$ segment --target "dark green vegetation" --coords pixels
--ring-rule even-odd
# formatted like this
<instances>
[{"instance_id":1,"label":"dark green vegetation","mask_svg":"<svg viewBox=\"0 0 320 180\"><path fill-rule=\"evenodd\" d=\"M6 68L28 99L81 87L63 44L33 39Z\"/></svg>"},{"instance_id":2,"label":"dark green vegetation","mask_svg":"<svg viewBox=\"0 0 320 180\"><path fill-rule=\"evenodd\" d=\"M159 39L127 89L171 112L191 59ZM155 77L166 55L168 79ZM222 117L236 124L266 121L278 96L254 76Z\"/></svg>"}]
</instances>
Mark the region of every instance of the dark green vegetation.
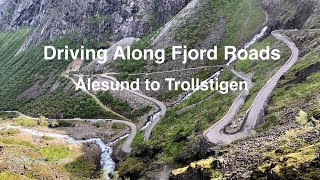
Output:
<instances>
[{"instance_id":1,"label":"dark green vegetation","mask_svg":"<svg viewBox=\"0 0 320 180\"><path fill-rule=\"evenodd\" d=\"M291 53L289 49L287 48L285 44L281 43L273 37L269 37L264 40L253 45L252 48L255 49L260 50L269 46L272 48L281 48L281 59L276 61L272 60L261 61L254 61L248 60L236 61L234 64L235 69L238 71L243 72L247 74L253 74L253 79L254 85L249 95L247 100L241 109L238 116L244 116L246 112L250 107L256 97L261 89L274 74L274 73L278 71L281 66L290 58ZM271 115L267 117L268 119L267 123L264 124L256 130L260 132L267 129L273 127L275 119L275 117Z\"/></svg>"},{"instance_id":2,"label":"dark green vegetation","mask_svg":"<svg viewBox=\"0 0 320 180\"><path fill-rule=\"evenodd\" d=\"M100 176L100 168L99 161L96 159L95 161L92 159L96 157L91 157L87 155L85 155L78 158L74 161L66 165L65 167L67 170L67 171L71 173L73 179L98 179ZM86 152L89 153L91 152Z\"/></svg>"},{"instance_id":3,"label":"dark green vegetation","mask_svg":"<svg viewBox=\"0 0 320 180\"><path fill-rule=\"evenodd\" d=\"M48 61L43 61L43 46L48 44L41 44L27 49L17 54L19 49L30 32L30 29L23 29L16 32L0 32L0 90L0 94L1 100L0 105L0 109L5 110L17 110L28 113L33 116L38 116L43 115L47 117L58 118L71 118L78 117L82 118L105 117L114 117L113 115L102 110L89 96L85 95L80 96L73 90L73 86L66 88L69 81L59 76L67 67L70 61L60 61L56 60ZM49 44L58 48L61 48L68 44L70 48L75 48L79 47L78 43L65 37L62 37Z\"/></svg>"},{"instance_id":4,"label":"dark green vegetation","mask_svg":"<svg viewBox=\"0 0 320 180\"><path fill-rule=\"evenodd\" d=\"M138 148L139 144L144 141L144 137L145 131L143 130L144 131L140 131L142 130L138 131L134 140L132 144L133 149L134 148Z\"/></svg>"},{"instance_id":5,"label":"dark green vegetation","mask_svg":"<svg viewBox=\"0 0 320 180\"><path fill-rule=\"evenodd\" d=\"M0 119L9 119L18 117L19 116L15 113L12 113L0 112Z\"/></svg>"},{"instance_id":6,"label":"dark green vegetation","mask_svg":"<svg viewBox=\"0 0 320 180\"><path fill-rule=\"evenodd\" d=\"M101 174L100 161L100 153L97 146L90 144L85 144L82 146L65 144L63 139L54 138L46 136L40 137L36 137L22 131L15 129L0 130L0 155L3 157L4 161L0 162L0 170L2 173L0 177L8 177L5 179L10 179L15 177L15 172L25 176L18 176L17 179L29 178L46 179L52 176L64 179L68 178L75 179L95 179L99 178ZM29 127L40 128L45 131L46 126L38 123L41 119L37 121L21 117L13 119L2 119L6 124L13 121L12 125L19 125ZM57 121L60 123L60 127L67 127L70 126L63 121ZM10 168L12 165L17 166L17 168ZM23 170L19 169L20 166L25 167ZM8 168L11 170L9 171L2 172ZM50 172L46 170L50 168Z\"/></svg>"},{"instance_id":7,"label":"dark green vegetation","mask_svg":"<svg viewBox=\"0 0 320 180\"><path fill-rule=\"evenodd\" d=\"M117 75L118 80L134 80L138 77L136 76L129 76L129 74L138 73L143 71L143 67L147 64L147 61L145 60L125 60L119 59L115 61L115 62L112 66L121 74ZM150 45L152 37L157 33L157 30L150 33L140 40L136 42L135 42L131 45L131 49L138 49L142 50L150 48Z\"/></svg>"},{"instance_id":8,"label":"dark green vegetation","mask_svg":"<svg viewBox=\"0 0 320 180\"><path fill-rule=\"evenodd\" d=\"M129 176L143 174L152 177L152 169L162 168L164 164L174 164L178 167L186 165L195 160L208 156L206 149L209 145L203 140L202 135L203 131L215 122L222 118L228 110L238 93L231 93L224 95L214 92L198 92L189 99L169 110L158 126L154 130L150 141L139 143L130 158L119 165L123 167L131 166L130 171L125 168L119 168L120 175ZM227 31L222 38L222 45L240 45L246 40L257 30L256 28L261 26L264 21L264 16L260 8L255 2L250 0L228 1L225 0L217 1L212 0L199 15L196 16L176 31L176 37L185 43L192 46L207 36L210 36L210 28L221 18L226 16L227 20ZM230 71L225 70L222 75L221 80L225 80L236 79ZM215 71L205 71L197 76L205 78L212 74ZM134 144L140 139L138 135ZM151 162L142 164L136 162ZM224 61L214 62L217 63L223 63ZM140 170L143 164L143 171ZM234 36L233 32L237 32Z\"/></svg>"},{"instance_id":9,"label":"dark green vegetation","mask_svg":"<svg viewBox=\"0 0 320 180\"><path fill-rule=\"evenodd\" d=\"M319 117L320 112L319 105L317 105L318 94L320 93L320 85L319 81L320 75L320 71L319 59L320 55L319 51L315 49L310 51L306 54L298 61L296 65L285 74L275 90L274 90L270 104L268 108L268 114L265 123L257 130L259 131L267 129L272 127L278 124L281 119L282 112L287 109L293 112L299 112L303 106L310 117ZM319 42L319 35L317 35L310 44L315 44L313 43ZM295 38L295 35L291 35L290 37ZM305 107L305 105L309 105Z\"/></svg>"},{"instance_id":10,"label":"dark green vegetation","mask_svg":"<svg viewBox=\"0 0 320 180\"><path fill-rule=\"evenodd\" d=\"M0 130L0 154L1 158L0 167L0 179L49 179L53 177L60 179L95 179L100 178L100 164L99 160L100 154L98 150L92 150L93 145L87 144L83 145L70 145L65 143L63 139L57 139L49 137L35 137L27 133L14 129Z\"/></svg>"},{"instance_id":11,"label":"dark green vegetation","mask_svg":"<svg viewBox=\"0 0 320 180\"><path fill-rule=\"evenodd\" d=\"M208 0L208 3L205 3L203 9L196 13L190 18L183 22L181 26L174 31L174 36L182 45L187 45L189 49L194 48L204 48L202 43L210 36L215 36L218 29L224 29L225 31L218 42L214 42L211 46L218 45L218 60L214 61L206 61L206 65L218 65L225 64L224 46L235 46L239 48L244 45L244 43L251 39L253 34L259 31L265 20L265 16L262 7L259 6L255 0L237 0L233 1L225 0ZM203 80L210 76L213 72L219 70L216 68L208 68L210 69L202 70L196 74L196 77ZM180 94L179 90L174 92L169 92L164 95L159 97L160 99L167 100ZM212 47L204 47L208 49Z\"/></svg>"},{"instance_id":12,"label":"dark green vegetation","mask_svg":"<svg viewBox=\"0 0 320 180\"><path fill-rule=\"evenodd\" d=\"M197 92L192 97L173 108L169 110L159 126L154 130L152 138L148 143L151 145L160 146L164 147L163 154L158 156L164 161L170 161L174 160L178 162L183 161L179 158L188 158L188 152L192 154L193 148L194 142L199 141L199 137L196 136L202 132L212 124L220 119L227 112L238 92L225 95L223 95L217 92L209 92ZM234 79L233 73L227 70L221 75L221 80L226 80L226 81Z\"/></svg>"},{"instance_id":13,"label":"dark green vegetation","mask_svg":"<svg viewBox=\"0 0 320 180\"><path fill-rule=\"evenodd\" d=\"M247 162L253 160L253 163L245 164L237 166L238 159L232 158L228 160L231 164L225 166L233 167L235 173L232 174L228 168L221 168L221 170L228 172L223 175L231 179L242 179L238 168L253 169L250 179L319 179L319 156L320 144L319 140L320 110L319 88L320 63L319 58L320 54L317 49L319 46L319 32L310 33L310 31L297 31L289 33L283 32L289 36L297 45L302 53L300 55L301 59L281 79L270 100L265 121L256 131L253 136L235 142L230 145L220 148L225 153L222 158L228 158L229 155L238 157L236 153L246 153L248 158L241 162ZM247 102L241 112L243 113L256 95L256 91L261 88L266 81L289 57L289 50L283 48L284 44L278 44L273 38L269 38L264 41L254 45L255 48L263 47L271 43L276 47L283 49L282 59L278 62L261 62L239 61L235 63L238 70L241 70L247 73L251 72L255 72L254 79L256 83ZM181 176L193 177L195 171L185 168L175 170L178 173L177 178ZM196 175L206 172L202 167ZM211 166L208 170L215 170L217 166ZM306 48L310 45L314 45L312 49ZM301 41L301 39L310 39L307 41ZM244 144L250 148L243 148ZM251 142L257 142L257 145ZM258 141L262 142L260 145Z\"/></svg>"},{"instance_id":14,"label":"dark green vegetation","mask_svg":"<svg viewBox=\"0 0 320 180\"><path fill-rule=\"evenodd\" d=\"M97 93L97 98L101 100L102 103L110 107L112 107L113 110L130 119L135 120L140 117L142 116L151 110L151 107L145 107L138 110L135 110L131 107L130 107L129 103L123 100L116 98L113 97L109 91L104 91L106 92L101 91Z\"/></svg>"},{"instance_id":15,"label":"dark green vegetation","mask_svg":"<svg viewBox=\"0 0 320 180\"><path fill-rule=\"evenodd\" d=\"M214 92L198 92L190 98L172 109L169 110L158 126L154 129L151 140L145 142L137 143L143 139L143 134L138 134L133 144L135 150L132 157L120 164L120 167L132 166L130 169L124 168L119 168L120 175L128 176L151 172L151 169L154 168L155 164L161 165L169 163L172 164L177 164L178 166L185 165L185 163L193 161L207 155L205 150L208 145L202 138L202 132L212 124L220 119L226 113L237 93L231 93L224 95ZM222 76L222 80L229 80L234 78L233 74L226 70ZM133 160L135 162L141 162L146 161L155 163L152 165L137 163L132 164Z\"/></svg>"},{"instance_id":16,"label":"dark green vegetation","mask_svg":"<svg viewBox=\"0 0 320 180\"><path fill-rule=\"evenodd\" d=\"M226 31L219 44L219 46L224 48L225 45L234 45L238 46L250 38L253 33L259 29L256 28L261 26L264 22L265 16L264 16L262 7L259 6L256 1L250 0L237 0L233 1L227 0L210 0L204 5L203 10L193 16L185 22L183 24L180 28L176 30L175 35L178 41L179 41L185 45L187 45L191 48L197 46L204 39L211 35L213 28L218 24L220 20L225 19L227 22L225 27L222 26L221 28L226 28ZM224 55L221 51L221 58Z\"/></svg>"},{"instance_id":17,"label":"dark green vegetation","mask_svg":"<svg viewBox=\"0 0 320 180\"><path fill-rule=\"evenodd\" d=\"M304 137L314 135L315 132L319 130L319 125L318 128L315 130L309 127L301 128L300 130L296 130L288 131L279 144L278 149L270 151L263 150L263 158L264 160L253 173L253 178L266 179L299 179L303 177L305 179L319 179L320 175L319 170L319 163L320 161L319 156L320 144L318 140L314 140L310 141L310 139Z\"/></svg>"},{"instance_id":18,"label":"dark green vegetation","mask_svg":"<svg viewBox=\"0 0 320 180\"><path fill-rule=\"evenodd\" d=\"M313 50L307 54L295 65L293 69L288 72L284 77L284 78L280 83L278 87L274 93L274 97L273 98L275 106L278 109L285 107L288 102L297 103L302 100L307 102L315 98L315 94L316 95L320 93L320 83L319 79L320 77L319 66L319 62L320 54L318 50Z\"/></svg>"}]
</instances>

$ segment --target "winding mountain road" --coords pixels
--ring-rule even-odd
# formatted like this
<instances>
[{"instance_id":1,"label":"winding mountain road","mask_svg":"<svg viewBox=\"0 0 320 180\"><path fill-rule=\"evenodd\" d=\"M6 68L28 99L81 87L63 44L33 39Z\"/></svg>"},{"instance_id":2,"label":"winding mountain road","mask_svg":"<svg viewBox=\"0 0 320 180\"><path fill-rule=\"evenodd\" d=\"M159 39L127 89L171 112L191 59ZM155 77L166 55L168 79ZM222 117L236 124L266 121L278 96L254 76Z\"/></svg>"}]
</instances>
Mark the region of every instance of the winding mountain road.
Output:
<instances>
[{"instance_id":1,"label":"winding mountain road","mask_svg":"<svg viewBox=\"0 0 320 180\"><path fill-rule=\"evenodd\" d=\"M250 77L240 72L235 71L234 67L230 66L227 66L235 75L248 83L248 89L244 90L236 99L231 106L229 110L225 116L218 122L211 126L208 130L204 132L204 137L209 141L215 144L228 144L232 142L233 140L238 139L238 135L235 134L233 135L228 134L228 135L224 133L224 129L237 114L243 105L247 98L251 89L252 89L253 83Z\"/></svg>"},{"instance_id":2,"label":"winding mountain road","mask_svg":"<svg viewBox=\"0 0 320 180\"><path fill-rule=\"evenodd\" d=\"M138 92L127 89L124 91L126 91L141 97L154 103L160 108L160 114L157 116L155 118L147 128L144 135L144 140L146 140L150 139L152 131L156 125L160 122L161 118L165 115L167 110L166 105L162 102L157 100L157 99L150 97ZM103 78L108 79L115 82L118 82L118 80L114 77L106 75L99 75Z\"/></svg>"},{"instance_id":3,"label":"winding mountain road","mask_svg":"<svg viewBox=\"0 0 320 180\"><path fill-rule=\"evenodd\" d=\"M137 132L137 128L136 125L130 122L122 120L108 119L84 119L79 118L75 119L60 119L58 120L69 121L78 121L83 122L98 123L102 123L111 121L113 123L120 123L129 126L131 131L129 136L123 144L121 149L122 149L123 152L130 153L132 149L131 146L132 143L135 137ZM15 113L22 117L28 118L33 120L37 120L40 118L36 118L28 116L18 111L4 111L2 112L9 113ZM54 119L46 119L49 120L56 120Z\"/></svg>"},{"instance_id":4,"label":"winding mountain road","mask_svg":"<svg viewBox=\"0 0 320 180\"><path fill-rule=\"evenodd\" d=\"M127 153L131 152L132 148L131 149L131 145L137 133L137 128L135 124L131 122L130 121L129 119L115 112L108 108L94 95L87 90L82 88L81 90L88 94L89 95L97 102L99 106L103 108L105 111L110 112L125 120L106 119L101 121L112 121L113 122L125 124L129 126L131 130L131 132L129 136L124 143L122 147L122 150ZM68 74L63 73L62 76L66 78L71 80L74 85L77 85L77 82L72 78L67 75ZM88 119L86 120L91 122L95 121L100 121L102 120ZM80 121L82 120L80 119L79 119Z\"/></svg>"},{"instance_id":5,"label":"winding mountain road","mask_svg":"<svg viewBox=\"0 0 320 180\"><path fill-rule=\"evenodd\" d=\"M251 106L247 112L247 115L241 130L237 133L233 134L225 134L223 130L236 116L246 100L253 85L251 78L240 72L235 71L234 67L227 65L218 67L228 67L235 75L248 83L249 87L248 89L243 91L234 101L226 115L219 121L212 126L206 131L204 133L204 137L211 142L219 145L228 144L237 139L250 135L251 131L259 124L263 117L264 109L271 94L283 74L289 70L298 60L299 51L295 44L286 36L282 35L276 31L271 34L279 40L283 41L292 50L292 54L288 61L279 69L260 91ZM84 121L93 123L111 121L115 123L121 123L130 127L131 133L122 146L122 151L129 153L132 150L131 145L137 133L137 128L135 124L131 123L129 119L115 112L108 108L94 95L85 89L80 89L90 96L106 111L111 112L125 120L105 119L60 119L67 121ZM138 92L127 89L126 91L141 97L158 105L160 110L151 122L151 123L147 128L144 135L145 140L149 139L154 128L165 114L167 109L164 103ZM105 74L98 75L102 78L108 79L115 82L119 82L116 78ZM20 116L36 120L38 118L29 117L18 111L5 111L7 112L16 113ZM75 80L63 72L62 76L71 80L73 84L77 84Z\"/></svg>"},{"instance_id":6,"label":"winding mountain road","mask_svg":"<svg viewBox=\"0 0 320 180\"><path fill-rule=\"evenodd\" d=\"M127 121L131 121L129 119L121 115L105 106L98 98L87 90L88 89L81 88L81 90L93 98L96 103L105 110L105 111L110 112L123 119ZM72 78L67 75L69 74L63 73L62 72L62 76L72 81L72 83L76 86L77 86L77 82Z\"/></svg>"},{"instance_id":7,"label":"winding mountain road","mask_svg":"<svg viewBox=\"0 0 320 180\"><path fill-rule=\"evenodd\" d=\"M262 120L265 107L270 96L280 79L282 75L288 71L298 60L299 50L289 37L282 35L276 31L271 34L279 40L284 42L291 50L292 54L288 61L283 65L265 85L260 91L251 106L247 112L247 115L241 130L240 132L233 134L225 134L223 130L235 117L245 101L250 91L243 91L236 99L233 103L226 115L219 121L212 126L206 131L204 133L204 137L209 141L214 144L221 145L228 144L235 140L248 136L251 132ZM231 70L239 77L251 84L250 89L252 86L252 82L250 78L245 76L241 73L235 71L233 67Z\"/></svg>"},{"instance_id":8,"label":"winding mountain road","mask_svg":"<svg viewBox=\"0 0 320 180\"><path fill-rule=\"evenodd\" d=\"M81 90L92 97L99 106L103 108L104 111L110 112L118 116L119 117L124 119L125 120L107 119L83 119L79 118L75 119L61 119L59 120L70 121L78 121L95 123L100 122L105 122L110 121L114 123L119 123L124 124L130 127L130 134L122 146L122 151L128 153L130 153L132 150L131 146L134 139L137 133L137 128L135 124L130 122L131 121L127 118L115 112L108 108L94 95L85 89L82 88ZM38 120L38 118L36 118L25 115L22 113L18 111L5 111L3 112L10 113L15 113L22 117L25 117L34 120ZM73 78L69 77L66 73L62 73L62 76L70 80L71 80L74 85L77 85L77 83ZM49 120L51 119L46 119Z\"/></svg>"},{"instance_id":9,"label":"winding mountain road","mask_svg":"<svg viewBox=\"0 0 320 180\"><path fill-rule=\"evenodd\" d=\"M276 32L272 32L272 35L277 39L282 41L291 49L292 53L291 57L289 59L274 75L265 85L259 93L252 104L252 105L247 113L247 118L245 123L244 130L250 130L256 128L259 124L260 121L262 121L264 110L267 104L267 102L272 92L275 88L281 77L284 74L297 62L299 54L299 50L289 37L280 34Z\"/></svg>"}]
</instances>

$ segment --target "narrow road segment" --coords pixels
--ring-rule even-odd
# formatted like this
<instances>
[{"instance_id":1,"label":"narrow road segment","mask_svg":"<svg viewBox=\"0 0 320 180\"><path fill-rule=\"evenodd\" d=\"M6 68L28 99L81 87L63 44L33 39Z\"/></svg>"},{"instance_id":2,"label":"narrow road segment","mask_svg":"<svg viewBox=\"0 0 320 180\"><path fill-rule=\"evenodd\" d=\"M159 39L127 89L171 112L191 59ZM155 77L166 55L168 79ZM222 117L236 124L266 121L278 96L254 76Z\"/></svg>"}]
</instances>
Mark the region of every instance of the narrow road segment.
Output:
<instances>
[{"instance_id":1,"label":"narrow road segment","mask_svg":"<svg viewBox=\"0 0 320 180\"><path fill-rule=\"evenodd\" d=\"M260 91L248 111L241 130L237 133L233 134L225 134L223 130L224 130L225 126L229 124L235 117L243 105L245 101L247 96L249 95L249 91L243 91L236 99L233 103L226 115L219 121L212 126L206 131L204 133L204 137L209 141L214 144L219 145L223 145L231 143L233 141L250 135L251 131L257 127L261 122L263 120L264 110L266 106L272 92L274 90L282 75L288 71L298 60L299 50L290 38L281 34L277 31L273 31L272 35L279 40L284 42L291 50L292 54L288 61L281 67L265 85ZM231 69L235 75L248 82L252 88L252 83L251 79L241 73L235 71L233 67Z\"/></svg>"}]
</instances>

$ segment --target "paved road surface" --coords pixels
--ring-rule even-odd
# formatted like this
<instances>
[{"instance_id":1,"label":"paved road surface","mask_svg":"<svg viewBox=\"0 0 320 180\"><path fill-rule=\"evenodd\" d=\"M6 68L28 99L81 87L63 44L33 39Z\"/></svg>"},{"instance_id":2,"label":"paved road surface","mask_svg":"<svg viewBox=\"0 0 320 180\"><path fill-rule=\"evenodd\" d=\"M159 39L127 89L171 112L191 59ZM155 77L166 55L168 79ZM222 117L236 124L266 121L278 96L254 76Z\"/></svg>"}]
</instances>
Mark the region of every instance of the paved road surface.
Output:
<instances>
[{"instance_id":1,"label":"paved road surface","mask_svg":"<svg viewBox=\"0 0 320 180\"><path fill-rule=\"evenodd\" d=\"M247 117L244 122L243 127L240 132L233 134L225 134L223 131L224 127L230 123L237 114L241 108L249 92L244 91L234 102L231 107L227 113L220 121L216 123L211 127L204 133L205 138L211 142L219 145L228 144L237 139L250 135L251 130L257 127L263 118L263 113L268 100L272 92L276 86L280 79L282 75L288 71L298 60L299 51L295 44L286 36L280 34L276 32L272 32L272 35L279 40L285 42L292 52L292 54L288 61L284 64L266 84L260 91L256 98L249 109L247 113ZM240 73L233 70L234 73L239 77L248 82L250 80L244 76Z\"/></svg>"},{"instance_id":2,"label":"paved road surface","mask_svg":"<svg viewBox=\"0 0 320 180\"><path fill-rule=\"evenodd\" d=\"M251 78L244 74L236 71L234 69L232 66L227 66L235 75L248 83L248 89L243 91L236 99L231 106L229 110L225 116L218 122L216 123L206 131L204 133L204 137L211 142L215 144L227 144L231 143L234 139L238 139L238 135L236 134L232 135L228 135L223 132L224 127L228 125L232 119L236 116L238 112L241 108L245 101L253 85Z\"/></svg>"},{"instance_id":3,"label":"paved road surface","mask_svg":"<svg viewBox=\"0 0 320 180\"><path fill-rule=\"evenodd\" d=\"M280 34L276 32L272 32L272 35L279 40L285 42L292 52L292 54L288 61L282 66L266 84L259 93L256 98L252 104L251 108L249 110L245 124L244 129L245 130L251 130L257 127L261 122L263 120L264 110L267 104L267 102L272 92L275 88L281 77L284 74L297 62L299 54L299 50L293 42L286 36Z\"/></svg>"},{"instance_id":4,"label":"paved road surface","mask_svg":"<svg viewBox=\"0 0 320 180\"><path fill-rule=\"evenodd\" d=\"M69 121L77 121L95 123L101 123L105 122L110 121L114 123L121 123L126 125L129 126L131 131L129 136L126 140L122 146L122 151L126 152L127 153L131 152L132 148L131 149L131 145L135 137L137 132L137 128L136 125L130 122L122 120L108 119L82 119L79 118L75 119L60 119L58 120ZM37 120L40 118L36 118L25 115L22 113L18 111L4 111L2 112L11 113L15 113L22 117L28 118L30 119ZM49 120L55 120L53 119L46 119Z\"/></svg>"},{"instance_id":5,"label":"paved road surface","mask_svg":"<svg viewBox=\"0 0 320 180\"><path fill-rule=\"evenodd\" d=\"M107 107L94 95L87 90L82 88L81 89L81 90L92 97L100 107L102 107L105 111L110 112L121 118L125 120L130 121L129 119L121 115L116 112L115 112ZM68 74L63 73L62 76L72 81L72 83L76 86L77 86L77 82L72 78L67 75Z\"/></svg>"},{"instance_id":6,"label":"paved road surface","mask_svg":"<svg viewBox=\"0 0 320 180\"><path fill-rule=\"evenodd\" d=\"M141 93L134 91L130 90L126 90L126 91L141 97L150 101L158 105L160 109L160 115L155 118L152 122L147 128L144 135L144 139L146 140L150 139L150 138L152 131L156 125L160 122L161 119L165 114L167 110L167 109L164 103L157 100L155 98L149 97ZM101 75L102 78L105 78L111 80L115 82L119 82L118 81L116 78L106 75Z\"/></svg>"},{"instance_id":7,"label":"paved road surface","mask_svg":"<svg viewBox=\"0 0 320 180\"><path fill-rule=\"evenodd\" d=\"M292 54L290 58L286 63L267 83L261 90L254 101L251 107L247 113L247 118L244 123L243 128L239 133L233 134L225 134L223 131L224 127L230 123L232 119L236 116L238 112L241 108L249 94L249 92L252 87L252 83L251 78L239 72L235 71L233 67L228 66L233 73L240 78L247 82L249 86L249 90L244 90L236 99L233 103L228 112L222 119L207 130L204 134L205 138L211 142L215 144L226 144L230 143L235 140L250 134L250 131L256 127L263 117L264 108L271 93L276 86L282 75L286 72L295 64L298 59L299 50L291 40L287 37L276 32L272 32L272 35L278 39L286 43L291 50ZM126 118L121 115L114 112L105 106L97 97L86 90L81 89L88 94L105 110L113 113L126 120L100 119L62 119L65 120L76 120L81 121L96 122L111 121L128 125L131 129L131 134L123 145L122 150L125 152L130 152L132 143L137 131L136 125L132 123ZM158 124L161 119L165 114L167 110L165 104L153 98L140 93L135 91L127 90L129 92L137 95L143 98L153 102L160 107L160 115L156 117L152 123L148 127L145 132L144 139L147 140L150 138L153 128ZM113 77L105 75L99 75L102 77L116 82L118 80ZM64 74L63 76L71 80L75 84L76 84L75 80ZM15 111L9 111L14 112L21 116L28 117L19 112ZM35 118L29 117L29 118L33 119L37 119Z\"/></svg>"}]
</instances>

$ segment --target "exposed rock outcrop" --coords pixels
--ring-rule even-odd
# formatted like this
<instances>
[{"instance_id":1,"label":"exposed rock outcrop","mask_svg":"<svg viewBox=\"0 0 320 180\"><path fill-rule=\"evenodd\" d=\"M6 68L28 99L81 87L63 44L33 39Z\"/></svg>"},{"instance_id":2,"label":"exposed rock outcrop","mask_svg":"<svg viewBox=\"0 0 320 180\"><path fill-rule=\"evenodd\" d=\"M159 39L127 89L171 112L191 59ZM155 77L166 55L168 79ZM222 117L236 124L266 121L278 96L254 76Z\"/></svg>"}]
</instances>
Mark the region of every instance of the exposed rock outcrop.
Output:
<instances>
[{"instance_id":1,"label":"exposed rock outcrop","mask_svg":"<svg viewBox=\"0 0 320 180\"><path fill-rule=\"evenodd\" d=\"M276 29L282 28L287 29L313 29L320 28L320 12L319 5L320 5L319 1L315 0L304 1L302 0L293 1L289 0L259 0L268 14L270 22L269 23Z\"/></svg>"},{"instance_id":2,"label":"exposed rock outcrop","mask_svg":"<svg viewBox=\"0 0 320 180\"><path fill-rule=\"evenodd\" d=\"M159 23L163 24L184 7L190 0L168 1L163 0L159 1L131 0L120 1L102 0L88 0L84 1L76 0L64 0L60 1L52 0L47 1L43 0L13 0L11 1L1 1L0 14L0 29L5 30L15 30L22 27L30 27L34 28L34 32L25 44L26 47L31 43L38 42L42 40L51 40L56 37L66 34L71 34L77 38L95 42L117 41L127 37L140 37L155 29Z\"/></svg>"}]
</instances>

